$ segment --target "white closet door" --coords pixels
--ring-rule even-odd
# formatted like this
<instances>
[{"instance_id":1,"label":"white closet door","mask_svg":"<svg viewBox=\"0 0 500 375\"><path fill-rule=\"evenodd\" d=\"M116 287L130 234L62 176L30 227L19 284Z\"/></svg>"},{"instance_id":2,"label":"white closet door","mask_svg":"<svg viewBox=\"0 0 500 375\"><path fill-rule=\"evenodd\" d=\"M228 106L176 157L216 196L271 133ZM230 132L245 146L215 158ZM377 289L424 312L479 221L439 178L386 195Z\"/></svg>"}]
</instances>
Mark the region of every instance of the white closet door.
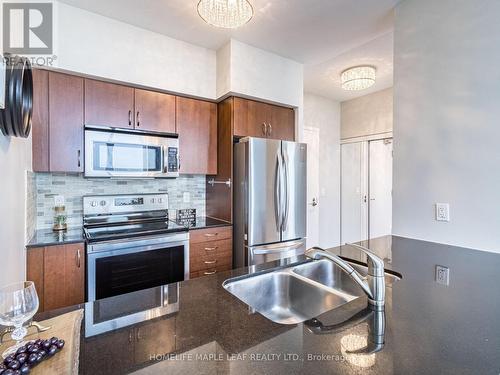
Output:
<instances>
[{"instance_id":1,"label":"white closet door","mask_svg":"<svg viewBox=\"0 0 500 375\"><path fill-rule=\"evenodd\" d=\"M320 246L319 239L319 184L320 162L319 152L320 136L320 131L318 128L308 127L304 127L304 141L308 144L307 167L307 247Z\"/></svg>"},{"instance_id":2,"label":"white closet door","mask_svg":"<svg viewBox=\"0 0 500 375\"><path fill-rule=\"evenodd\" d=\"M367 240L368 234L367 175L368 160L367 153L367 142L359 142L355 143L341 144L341 244Z\"/></svg>"},{"instance_id":3,"label":"white closet door","mask_svg":"<svg viewBox=\"0 0 500 375\"><path fill-rule=\"evenodd\" d=\"M392 151L393 149L392 140L388 139L384 140L369 141L369 237L374 238L392 234L392 181L393 163Z\"/></svg>"}]
</instances>

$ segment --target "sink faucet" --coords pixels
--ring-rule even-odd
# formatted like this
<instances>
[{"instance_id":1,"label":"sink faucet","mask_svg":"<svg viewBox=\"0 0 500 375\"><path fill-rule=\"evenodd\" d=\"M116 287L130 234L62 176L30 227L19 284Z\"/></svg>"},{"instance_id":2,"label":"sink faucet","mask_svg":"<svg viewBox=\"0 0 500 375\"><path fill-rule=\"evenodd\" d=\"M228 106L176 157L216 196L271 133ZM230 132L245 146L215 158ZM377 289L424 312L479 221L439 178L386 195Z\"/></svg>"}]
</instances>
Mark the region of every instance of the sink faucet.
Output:
<instances>
[{"instance_id":1,"label":"sink faucet","mask_svg":"<svg viewBox=\"0 0 500 375\"><path fill-rule=\"evenodd\" d=\"M318 247L309 248L305 253L306 256L312 259L317 260L321 258L326 258L333 262L349 275L363 290L368 297L369 307L374 310L381 310L384 308L385 300L385 288L384 261L374 254L369 250L361 246L353 244L347 244L364 252L367 256L368 273L366 278L362 276L347 262L338 256Z\"/></svg>"}]
</instances>

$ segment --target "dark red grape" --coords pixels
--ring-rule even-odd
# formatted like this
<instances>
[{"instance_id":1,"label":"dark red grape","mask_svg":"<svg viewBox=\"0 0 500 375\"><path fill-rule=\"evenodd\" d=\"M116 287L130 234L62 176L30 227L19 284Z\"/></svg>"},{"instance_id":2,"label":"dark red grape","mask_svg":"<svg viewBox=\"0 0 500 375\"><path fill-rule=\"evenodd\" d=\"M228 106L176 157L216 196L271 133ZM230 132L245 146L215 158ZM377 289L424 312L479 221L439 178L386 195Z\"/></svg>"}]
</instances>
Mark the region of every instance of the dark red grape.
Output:
<instances>
[{"instance_id":1,"label":"dark red grape","mask_svg":"<svg viewBox=\"0 0 500 375\"><path fill-rule=\"evenodd\" d=\"M42 343L41 347L45 350L49 349L52 344L51 345L51 340L44 340Z\"/></svg>"},{"instance_id":2,"label":"dark red grape","mask_svg":"<svg viewBox=\"0 0 500 375\"><path fill-rule=\"evenodd\" d=\"M28 360L27 362L32 365L36 364L37 362L37 354L33 353L29 355Z\"/></svg>"},{"instance_id":3,"label":"dark red grape","mask_svg":"<svg viewBox=\"0 0 500 375\"><path fill-rule=\"evenodd\" d=\"M57 346L53 345L52 345L47 352L48 357L49 356L53 356L56 353L58 349L57 350Z\"/></svg>"},{"instance_id":4,"label":"dark red grape","mask_svg":"<svg viewBox=\"0 0 500 375\"><path fill-rule=\"evenodd\" d=\"M64 347L65 343L66 342L62 339L58 340L56 344L58 348L58 349L62 349Z\"/></svg>"},{"instance_id":5,"label":"dark red grape","mask_svg":"<svg viewBox=\"0 0 500 375\"><path fill-rule=\"evenodd\" d=\"M13 360L9 362L7 366L9 368L15 370L19 369L21 366L21 365L18 360Z\"/></svg>"},{"instance_id":6,"label":"dark red grape","mask_svg":"<svg viewBox=\"0 0 500 375\"><path fill-rule=\"evenodd\" d=\"M26 375L29 374L31 369L30 368L28 364L25 364L19 369L22 375Z\"/></svg>"},{"instance_id":7,"label":"dark red grape","mask_svg":"<svg viewBox=\"0 0 500 375\"><path fill-rule=\"evenodd\" d=\"M20 362L21 365L25 363L28 357L28 354L26 353L21 353L16 356L16 360L19 362Z\"/></svg>"},{"instance_id":8,"label":"dark red grape","mask_svg":"<svg viewBox=\"0 0 500 375\"><path fill-rule=\"evenodd\" d=\"M2 374L3 375L15 375L15 371L11 369L9 369L5 370Z\"/></svg>"},{"instance_id":9,"label":"dark red grape","mask_svg":"<svg viewBox=\"0 0 500 375\"><path fill-rule=\"evenodd\" d=\"M26 353L27 349L26 346L22 346L18 348L16 352L16 354Z\"/></svg>"},{"instance_id":10,"label":"dark red grape","mask_svg":"<svg viewBox=\"0 0 500 375\"><path fill-rule=\"evenodd\" d=\"M28 353L37 353L39 350L39 346L35 345L29 345L27 348Z\"/></svg>"},{"instance_id":11,"label":"dark red grape","mask_svg":"<svg viewBox=\"0 0 500 375\"><path fill-rule=\"evenodd\" d=\"M16 359L15 358L14 355L11 355L7 356L4 360L4 364L7 365L12 361Z\"/></svg>"}]
</instances>

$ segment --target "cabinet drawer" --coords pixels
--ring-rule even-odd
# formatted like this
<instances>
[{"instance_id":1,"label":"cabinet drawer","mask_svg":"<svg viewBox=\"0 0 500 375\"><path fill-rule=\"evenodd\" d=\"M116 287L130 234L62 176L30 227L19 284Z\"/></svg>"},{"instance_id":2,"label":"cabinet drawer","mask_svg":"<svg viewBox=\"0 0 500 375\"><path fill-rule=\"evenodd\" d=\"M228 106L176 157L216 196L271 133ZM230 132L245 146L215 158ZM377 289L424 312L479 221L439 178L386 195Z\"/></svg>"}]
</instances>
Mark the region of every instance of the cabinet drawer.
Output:
<instances>
[{"instance_id":1,"label":"cabinet drawer","mask_svg":"<svg viewBox=\"0 0 500 375\"><path fill-rule=\"evenodd\" d=\"M225 247L220 247L210 253L209 252L190 254L190 271L194 272L199 271L216 268L220 266L232 266L232 250L230 244L231 244L231 240L221 241L222 242L228 242Z\"/></svg>"},{"instance_id":2,"label":"cabinet drawer","mask_svg":"<svg viewBox=\"0 0 500 375\"><path fill-rule=\"evenodd\" d=\"M209 241L200 243L192 244L190 247L190 259L194 260L199 257L208 256L214 256L218 254L223 253L232 252L232 239L231 238L222 240L214 241Z\"/></svg>"},{"instance_id":3,"label":"cabinet drawer","mask_svg":"<svg viewBox=\"0 0 500 375\"><path fill-rule=\"evenodd\" d=\"M224 227L210 228L204 229L192 230L190 233L190 244L202 243L203 242L220 240L232 238L232 226L226 226Z\"/></svg>"},{"instance_id":4,"label":"cabinet drawer","mask_svg":"<svg viewBox=\"0 0 500 375\"><path fill-rule=\"evenodd\" d=\"M227 264L223 265L219 265L219 266L204 270L192 272L190 272L190 278L193 279L199 277L208 276L216 274L222 272L227 271L232 269L232 265L228 265Z\"/></svg>"}]
</instances>

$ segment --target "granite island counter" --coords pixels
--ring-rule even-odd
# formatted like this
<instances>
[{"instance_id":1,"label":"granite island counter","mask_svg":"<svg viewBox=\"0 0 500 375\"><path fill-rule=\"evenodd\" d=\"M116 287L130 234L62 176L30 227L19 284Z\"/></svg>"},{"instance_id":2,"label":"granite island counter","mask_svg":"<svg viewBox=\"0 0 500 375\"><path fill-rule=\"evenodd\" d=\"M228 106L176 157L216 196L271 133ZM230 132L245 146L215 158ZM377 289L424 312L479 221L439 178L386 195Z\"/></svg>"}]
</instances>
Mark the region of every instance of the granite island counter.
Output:
<instances>
[{"instance_id":1,"label":"granite island counter","mask_svg":"<svg viewBox=\"0 0 500 375\"><path fill-rule=\"evenodd\" d=\"M369 354L353 354L348 352L366 346L370 329L367 321L325 334L314 333L304 324L285 325L274 323L258 313L252 313L246 305L224 289L221 285L226 279L247 274L249 269L240 269L98 301L69 309L85 308L80 351L80 374L164 374L394 374L499 374L500 368L500 288L496 282L500 268L500 255L393 236L370 241L367 245L385 261L386 269L402 274L402 279L386 288L385 325L385 345L380 352ZM366 308L367 298L362 297L321 315L317 318L326 325L340 324ZM450 285L445 286L435 282L435 265L442 265L450 268ZM346 258L360 261L364 258L351 247L343 246L329 250ZM38 315L38 320L64 312L53 311ZM276 262L262 266L262 271L279 266Z\"/></svg>"}]
</instances>

